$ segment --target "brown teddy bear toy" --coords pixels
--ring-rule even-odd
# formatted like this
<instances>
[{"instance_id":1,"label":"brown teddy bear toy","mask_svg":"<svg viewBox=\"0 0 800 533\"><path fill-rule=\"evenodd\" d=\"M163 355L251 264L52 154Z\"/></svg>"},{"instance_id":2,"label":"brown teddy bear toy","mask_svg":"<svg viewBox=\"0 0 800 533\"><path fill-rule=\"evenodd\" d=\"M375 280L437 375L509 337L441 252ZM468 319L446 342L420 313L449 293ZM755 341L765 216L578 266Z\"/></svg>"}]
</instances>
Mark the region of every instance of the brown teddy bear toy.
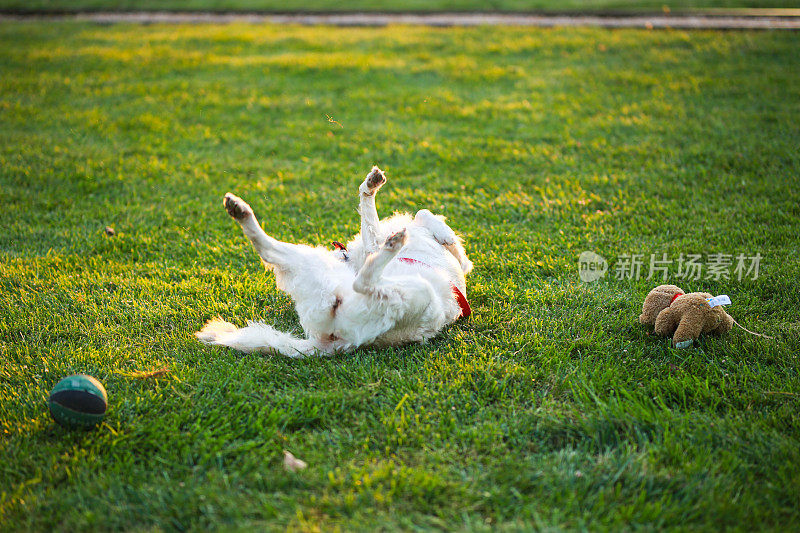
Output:
<instances>
[{"instance_id":1,"label":"brown teddy bear toy","mask_svg":"<svg viewBox=\"0 0 800 533\"><path fill-rule=\"evenodd\" d=\"M655 333L664 336L673 335L673 343L676 348L687 348L703 333L713 333L718 334L730 332L735 320L723 309L723 305L730 305L730 300L726 295L714 297L710 294L700 292L685 294L683 290L673 285L661 285L650 291L645 300L639 320L642 324L655 326Z\"/></svg>"}]
</instances>

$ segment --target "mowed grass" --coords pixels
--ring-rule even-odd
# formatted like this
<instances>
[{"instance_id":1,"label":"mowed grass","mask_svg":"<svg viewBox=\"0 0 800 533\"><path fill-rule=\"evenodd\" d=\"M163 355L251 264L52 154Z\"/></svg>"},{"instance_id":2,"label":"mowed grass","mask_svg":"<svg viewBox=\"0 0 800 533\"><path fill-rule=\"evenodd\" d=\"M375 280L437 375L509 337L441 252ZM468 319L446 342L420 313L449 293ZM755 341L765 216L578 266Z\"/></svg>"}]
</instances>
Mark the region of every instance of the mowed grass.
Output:
<instances>
[{"instance_id":1,"label":"mowed grass","mask_svg":"<svg viewBox=\"0 0 800 533\"><path fill-rule=\"evenodd\" d=\"M0 414L0 522L5 530L75 530L467 529L774 529L795 528L800 521L800 402L798 292L800 33L415 28L360 29L259 26L157 26L8 23L0 25ZM379 213L428 208L445 215L464 236L476 268L467 283L474 314L427 344L393 349L364 349L331 358L292 360L203 347L191 335L214 315L242 324L251 318L299 332L296 314L220 204L223 193L233 190L251 203L269 234L283 240L325 245L357 233L356 188L372 164L383 166L390 180L379 196ZM737 330L680 352L636 323L643 299L656 279L579 281L577 257L591 249L615 264L626 254L762 254L758 279L696 280L667 279L685 288L732 296L729 312L746 327L776 337L770 341ZM80 371L98 377L110 393L106 422L93 431L67 431L51 421L44 400L62 377ZM308 469L292 475L282 468L283 449L308 462ZM167 366L170 373L140 380L131 374Z\"/></svg>"},{"instance_id":2,"label":"mowed grass","mask_svg":"<svg viewBox=\"0 0 800 533\"><path fill-rule=\"evenodd\" d=\"M598 12L607 10L633 12L660 12L665 9L680 11L727 8L800 8L800 0L493 0L488 2L484 0L352 0L345 2L341 0L109 0L0 0L0 10L24 12L128 11L251 11L279 12L296 11L332 11L337 12L382 11L395 12L418 11L512 11Z\"/></svg>"}]
</instances>

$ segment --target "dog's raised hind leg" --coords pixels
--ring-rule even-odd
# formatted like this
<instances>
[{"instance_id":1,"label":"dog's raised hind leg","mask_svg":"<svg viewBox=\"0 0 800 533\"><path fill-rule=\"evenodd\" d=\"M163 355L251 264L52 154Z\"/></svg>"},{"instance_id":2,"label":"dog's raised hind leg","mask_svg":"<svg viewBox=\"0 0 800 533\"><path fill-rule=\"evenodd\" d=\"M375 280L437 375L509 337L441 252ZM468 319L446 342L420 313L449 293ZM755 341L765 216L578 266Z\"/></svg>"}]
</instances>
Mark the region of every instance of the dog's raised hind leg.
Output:
<instances>
[{"instance_id":1,"label":"dog's raised hind leg","mask_svg":"<svg viewBox=\"0 0 800 533\"><path fill-rule=\"evenodd\" d=\"M227 193L224 198L224 205L229 215L239 223L245 235L251 242L256 252L264 262L285 269L290 269L303 260L303 255L298 245L282 242L266 234L258 222L251 207L243 200L231 193Z\"/></svg>"},{"instance_id":2,"label":"dog's raised hind leg","mask_svg":"<svg viewBox=\"0 0 800 533\"><path fill-rule=\"evenodd\" d=\"M467 257L461 241L450 227L446 223L444 217L434 215L428 209L422 209L416 213L414 220L417 224L427 228L432 234L435 240L449 251L458 261L461 266L462 270L465 274L469 273L473 268L473 264Z\"/></svg>"},{"instance_id":3,"label":"dog's raised hind leg","mask_svg":"<svg viewBox=\"0 0 800 533\"><path fill-rule=\"evenodd\" d=\"M331 286L328 273L331 266L329 253L320 249L301 244L293 244L280 241L266 234L257 221L250 206L240 198L229 193L225 196L224 204L228 212L240 225L264 264L268 267L274 267L275 278L278 288L288 293L297 303L307 300L310 294L321 294L330 292Z\"/></svg>"},{"instance_id":4,"label":"dog's raised hind leg","mask_svg":"<svg viewBox=\"0 0 800 533\"><path fill-rule=\"evenodd\" d=\"M366 254L371 254L378 250L379 246L379 219L376 208L375 199L375 195L377 192L386 181L384 173L375 165L359 187L359 212L361 216L361 233L364 249Z\"/></svg>"}]
</instances>

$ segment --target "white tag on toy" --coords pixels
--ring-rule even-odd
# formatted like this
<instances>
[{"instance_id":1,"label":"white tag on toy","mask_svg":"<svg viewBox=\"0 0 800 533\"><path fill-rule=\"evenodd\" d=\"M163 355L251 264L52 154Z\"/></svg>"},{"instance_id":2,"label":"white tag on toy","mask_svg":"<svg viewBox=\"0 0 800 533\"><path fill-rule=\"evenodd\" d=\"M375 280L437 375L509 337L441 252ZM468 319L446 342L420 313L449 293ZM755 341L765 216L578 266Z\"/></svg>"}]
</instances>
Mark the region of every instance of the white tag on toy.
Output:
<instances>
[{"instance_id":1,"label":"white tag on toy","mask_svg":"<svg viewBox=\"0 0 800 533\"><path fill-rule=\"evenodd\" d=\"M683 349L690 348L693 344L693 339L689 339L687 340L675 343L675 347L678 349Z\"/></svg>"},{"instance_id":2,"label":"white tag on toy","mask_svg":"<svg viewBox=\"0 0 800 533\"><path fill-rule=\"evenodd\" d=\"M718 296L707 298L708 303L712 308L716 306L723 305L731 305L731 299L726 295L718 295Z\"/></svg>"}]
</instances>

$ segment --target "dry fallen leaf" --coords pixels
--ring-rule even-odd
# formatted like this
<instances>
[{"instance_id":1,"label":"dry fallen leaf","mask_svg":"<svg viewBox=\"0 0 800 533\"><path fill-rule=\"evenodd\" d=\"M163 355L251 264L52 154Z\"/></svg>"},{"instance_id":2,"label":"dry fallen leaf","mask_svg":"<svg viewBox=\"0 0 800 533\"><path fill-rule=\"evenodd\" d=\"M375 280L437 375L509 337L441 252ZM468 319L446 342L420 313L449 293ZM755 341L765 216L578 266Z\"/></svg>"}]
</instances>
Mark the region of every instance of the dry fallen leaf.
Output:
<instances>
[{"instance_id":1,"label":"dry fallen leaf","mask_svg":"<svg viewBox=\"0 0 800 533\"><path fill-rule=\"evenodd\" d=\"M287 471L292 472L296 472L303 469L307 468L307 463L301 460L296 458L293 454L288 451L284 450L284 467Z\"/></svg>"}]
</instances>

